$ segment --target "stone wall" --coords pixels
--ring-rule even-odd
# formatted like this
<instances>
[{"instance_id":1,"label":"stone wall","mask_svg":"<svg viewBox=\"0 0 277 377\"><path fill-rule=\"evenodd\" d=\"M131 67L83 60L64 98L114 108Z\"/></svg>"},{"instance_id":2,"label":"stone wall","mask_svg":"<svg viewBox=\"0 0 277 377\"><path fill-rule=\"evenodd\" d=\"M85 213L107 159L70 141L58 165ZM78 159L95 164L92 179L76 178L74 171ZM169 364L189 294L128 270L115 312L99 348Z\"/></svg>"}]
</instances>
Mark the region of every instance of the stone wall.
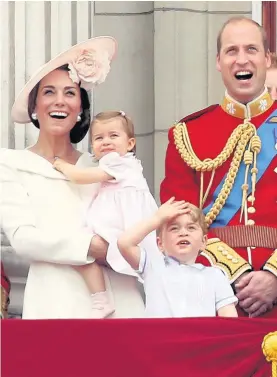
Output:
<instances>
[{"instance_id":1,"label":"stone wall","mask_svg":"<svg viewBox=\"0 0 277 377\"><path fill-rule=\"evenodd\" d=\"M31 125L18 125L11 122L10 111L15 96L37 68L52 57L70 46L91 36L112 35L118 40L119 46L118 54L106 82L94 91L91 97L92 113L110 109L123 110L134 120L137 138L137 155L143 162L145 174L151 189L158 201L159 195L159 186L164 174L164 159L167 142L167 131L174 121L199 109L220 101L224 92L219 73L215 70L216 48L216 36L222 24L231 16L240 15L251 17L251 1L135 1L92 2L48 1L18 2L0 2L1 74L0 80L1 126L1 147L22 149L34 143L37 137L37 130ZM23 291L28 269L28 262L17 259L6 241L2 240L3 258L7 272L12 282L11 311L21 311ZM77 148L84 150L89 148L88 137Z\"/></svg>"}]
</instances>

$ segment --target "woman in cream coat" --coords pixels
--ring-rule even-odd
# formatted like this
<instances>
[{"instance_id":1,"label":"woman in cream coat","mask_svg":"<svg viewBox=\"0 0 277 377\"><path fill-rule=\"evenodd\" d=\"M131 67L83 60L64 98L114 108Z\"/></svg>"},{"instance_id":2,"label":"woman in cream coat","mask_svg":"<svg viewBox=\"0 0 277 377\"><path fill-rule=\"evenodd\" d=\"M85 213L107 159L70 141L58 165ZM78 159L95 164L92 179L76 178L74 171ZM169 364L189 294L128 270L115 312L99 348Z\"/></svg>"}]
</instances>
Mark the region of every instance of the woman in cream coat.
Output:
<instances>
[{"instance_id":1,"label":"woman in cream coat","mask_svg":"<svg viewBox=\"0 0 277 377\"><path fill-rule=\"evenodd\" d=\"M88 97L85 89L103 82L110 69L110 63L114 56L116 48L115 39L108 37L98 37L73 47L45 65L33 76L20 93L12 109L13 120L19 123L27 123L31 120L40 130L38 142L27 150L1 150L0 158L1 208L2 227L17 254L29 259L31 263L24 295L23 318L28 319L59 318L91 318L91 301L89 292L81 276L70 266L92 263L97 255L97 248L91 246L92 237L84 227L84 214L92 198L92 192L97 193L97 185L76 185L70 182L60 173L52 168L55 155L81 167L86 167L92 165L91 157L88 153L80 154L71 144L81 141L88 131L90 118ZM135 277L119 274L104 266L107 289L112 293L116 310L112 317L144 317L144 306ZM98 248L102 250L108 247L99 239Z\"/></svg>"}]
</instances>

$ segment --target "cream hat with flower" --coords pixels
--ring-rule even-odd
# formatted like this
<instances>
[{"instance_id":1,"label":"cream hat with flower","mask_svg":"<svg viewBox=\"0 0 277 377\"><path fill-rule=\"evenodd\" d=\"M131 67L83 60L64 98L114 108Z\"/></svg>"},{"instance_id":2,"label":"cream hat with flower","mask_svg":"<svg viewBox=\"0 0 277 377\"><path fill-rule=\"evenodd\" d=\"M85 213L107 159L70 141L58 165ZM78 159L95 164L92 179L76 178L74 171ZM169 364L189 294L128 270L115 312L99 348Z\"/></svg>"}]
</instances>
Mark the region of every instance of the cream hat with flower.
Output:
<instances>
[{"instance_id":1,"label":"cream hat with flower","mask_svg":"<svg viewBox=\"0 0 277 377\"><path fill-rule=\"evenodd\" d=\"M89 90L98 85L104 82L110 70L110 62L114 59L117 49L117 43L114 38L107 36L102 36L89 39L70 48L66 51L60 54L41 67L31 78L25 85L17 97L12 108L11 117L12 115L12 120L18 123L27 123L31 121L28 112L28 102L29 94L39 81L48 74L59 67L68 64L69 71L69 75L73 82L80 84L84 89Z\"/></svg>"}]
</instances>

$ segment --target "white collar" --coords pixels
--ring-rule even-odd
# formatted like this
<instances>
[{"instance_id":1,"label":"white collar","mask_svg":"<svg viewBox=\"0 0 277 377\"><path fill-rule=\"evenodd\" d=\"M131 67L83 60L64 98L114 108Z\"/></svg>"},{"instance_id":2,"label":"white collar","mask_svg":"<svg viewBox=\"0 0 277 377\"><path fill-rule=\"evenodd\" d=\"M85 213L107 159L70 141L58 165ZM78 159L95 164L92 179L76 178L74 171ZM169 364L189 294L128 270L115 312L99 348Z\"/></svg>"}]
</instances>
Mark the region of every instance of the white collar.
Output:
<instances>
[{"instance_id":1,"label":"white collar","mask_svg":"<svg viewBox=\"0 0 277 377\"><path fill-rule=\"evenodd\" d=\"M178 260L175 258L170 256L164 255L164 261L165 265L177 265L181 266L185 268L195 268L199 270L203 270L205 267L205 266L199 263L195 263L189 264L182 263Z\"/></svg>"},{"instance_id":2,"label":"white collar","mask_svg":"<svg viewBox=\"0 0 277 377\"><path fill-rule=\"evenodd\" d=\"M28 172L50 178L55 179L68 180L65 176L53 168L51 163L44 158L32 152L27 149L22 150L2 149L0 151L0 164L6 166L10 167L16 170ZM92 166L92 159L90 154L87 152L80 156L76 164L77 166L86 167Z\"/></svg>"}]
</instances>

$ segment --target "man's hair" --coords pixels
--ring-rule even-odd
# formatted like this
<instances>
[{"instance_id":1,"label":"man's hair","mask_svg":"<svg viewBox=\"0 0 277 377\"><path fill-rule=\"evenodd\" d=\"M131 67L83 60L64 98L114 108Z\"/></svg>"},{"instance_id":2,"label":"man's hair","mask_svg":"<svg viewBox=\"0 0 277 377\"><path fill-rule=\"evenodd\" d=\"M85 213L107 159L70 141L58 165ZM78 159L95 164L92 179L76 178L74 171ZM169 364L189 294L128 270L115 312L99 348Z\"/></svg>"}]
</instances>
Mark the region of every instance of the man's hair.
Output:
<instances>
[{"instance_id":1,"label":"man's hair","mask_svg":"<svg viewBox=\"0 0 277 377\"><path fill-rule=\"evenodd\" d=\"M271 63L270 67L268 68L271 69L276 69L277 67L277 57L275 53L270 53Z\"/></svg>"},{"instance_id":2,"label":"man's hair","mask_svg":"<svg viewBox=\"0 0 277 377\"><path fill-rule=\"evenodd\" d=\"M222 45L222 35L227 25L235 23L237 23L245 21L254 25L258 28L261 34L262 38L263 45L264 47L265 53L268 51L269 47L268 41L266 33L264 29L260 24L253 20L245 17L239 16L240 17L235 17L231 18L224 23L218 34L217 41L217 54L221 54L220 53Z\"/></svg>"},{"instance_id":3,"label":"man's hair","mask_svg":"<svg viewBox=\"0 0 277 377\"><path fill-rule=\"evenodd\" d=\"M135 136L134 125L132 120L128 117L127 117L125 113L121 111L107 111L99 113L93 118L91 126L91 130L93 130L93 127L96 122L105 122L114 119L118 118L121 122L124 129L124 130L129 138L134 138ZM132 150L133 153L137 152L136 151L136 146L134 146Z\"/></svg>"}]
</instances>

